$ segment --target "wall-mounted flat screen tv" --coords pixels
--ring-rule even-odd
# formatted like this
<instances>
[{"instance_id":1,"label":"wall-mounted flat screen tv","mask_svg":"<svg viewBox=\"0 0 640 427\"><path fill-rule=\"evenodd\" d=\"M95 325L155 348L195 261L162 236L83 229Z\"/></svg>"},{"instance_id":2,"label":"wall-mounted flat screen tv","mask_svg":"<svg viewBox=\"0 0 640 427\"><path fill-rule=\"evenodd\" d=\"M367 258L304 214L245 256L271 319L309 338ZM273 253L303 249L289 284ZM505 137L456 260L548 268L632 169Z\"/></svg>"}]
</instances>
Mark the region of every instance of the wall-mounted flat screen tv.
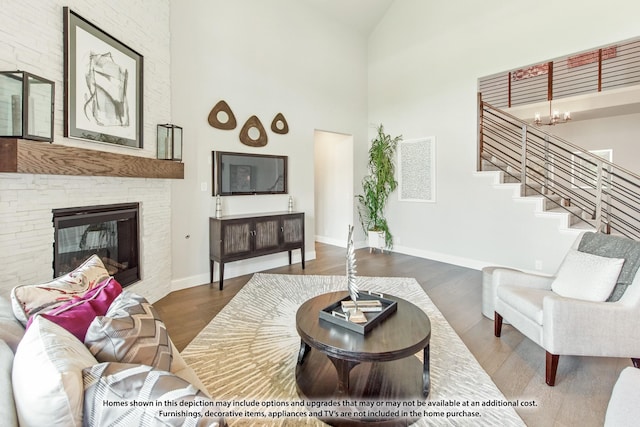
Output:
<instances>
[{"instance_id":1,"label":"wall-mounted flat screen tv","mask_svg":"<svg viewBox=\"0 0 640 427\"><path fill-rule=\"evenodd\" d=\"M213 151L212 155L213 175L214 179L213 194L222 196L231 195L278 194L287 194L287 156L253 154Z\"/></svg>"}]
</instances>

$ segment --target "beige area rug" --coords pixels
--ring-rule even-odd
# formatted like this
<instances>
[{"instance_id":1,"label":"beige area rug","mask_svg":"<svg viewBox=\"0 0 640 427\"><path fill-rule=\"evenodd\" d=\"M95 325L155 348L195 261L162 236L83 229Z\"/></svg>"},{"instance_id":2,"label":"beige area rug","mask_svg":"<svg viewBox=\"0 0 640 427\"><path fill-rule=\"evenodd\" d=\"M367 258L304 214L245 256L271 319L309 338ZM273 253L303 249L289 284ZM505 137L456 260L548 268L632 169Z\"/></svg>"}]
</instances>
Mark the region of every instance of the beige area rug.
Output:
<instances>
[{"instance_id":1,"label":"beige area rug","mask_svg":"<svg viewBox=\"0 0 640 427\"><path fill-rule=\"evenodd\" d=\"M217 408L245 414L247 410L265 412L279 409L246 405L289 404L301 401L296 391L295 372L300 340L296 330L295 319L297 309L306 300L323 293L346 290L346 278L341 276L286 275L256 274L243 288L185 349L182 354L187 363L193 368L214 398L228 404L230 408ZM446 412L455 411L478 412L475 416L448 416L422 417L414 426L439 426L458 425L481 426L525 426L523 422L501 393L415 279L358 277L358 285L361 290L371 290L400 297L420 307L429 316L432 326L430 354L431 392L428 401L435 403L460 403L459 407L443 406L425 407L425 410ZM242 416L228 418L230 426L321 426L325 424L316 418L254 418ZM422 361L422 352L416 355Z\"/></svg>"}]
</instances>

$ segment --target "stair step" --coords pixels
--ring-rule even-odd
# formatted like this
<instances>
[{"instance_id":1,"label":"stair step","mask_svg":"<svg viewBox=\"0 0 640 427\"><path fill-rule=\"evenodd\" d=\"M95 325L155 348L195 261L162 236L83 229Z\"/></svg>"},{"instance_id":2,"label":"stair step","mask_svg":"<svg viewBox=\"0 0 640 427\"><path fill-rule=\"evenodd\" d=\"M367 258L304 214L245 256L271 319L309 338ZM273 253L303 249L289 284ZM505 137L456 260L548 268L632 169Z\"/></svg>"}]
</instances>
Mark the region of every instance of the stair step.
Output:
<instances>
[{"instance_id":1,"label":"stair step","mask_svg":"<svg viewBox=\"0 0 640 427\"><path fill-rule=\"evenodd\" d=\"M538 184L530 184L526 186L525 192L525 196L540 196L542 191L542 186Z\"/></svg>"},{"instance_id":2,"label":"stair step","mask_svg":"<svg viewBox=\"0 0 640 427\"><path fill-rule=\"evenodd\" d=\"M520 182L519 178L516 177L506 173L503 174L502 182L505 183L520 183Z\"/></svg>"},{"instance_id":3,"label":"stair step","mask_svg":"<svg viewBox=\"0 0 640 427\"><path fill-rule=\"evenodd\" d=\"M546 210L549 212L555 212L562 213L567 212L573 214L569 216L569 225L572 226L586 221L596 223L591 219L588 214L585 214L583 210L577 207L573 207L557 207Z\"/></svg>"},{"instance_id":4,"label":"stair step","mask_svg":"<svg viewBox=\"0 0 640 427\"><path fill-rule=\"evenodd\" d=\"M565 201L561 196L554 194L545 194L543 208L546 212L557 213L568 213L568 226L571 228L589 230L595 229L595 220L591 220L589 214L585 214L580 208L573 206L564 206ZM482 171L502 171L502 183L509 184L520 183L519 172L515 171L509 165L486 153L482 153L481 167ZM525 191L525 196L538 197L542 197L542 185L532 182L528 182Z\"/></svg>"},{"instance_id":5,"label":"stair step","mask_svg":"<svg viewBox=\"0 0 640 427\"><path fill-rule=\"evenodd\" d=\"M492 161L484 160L483 158L482 165L482 170L485 171L491 171L504 170L508 168L508 164L495 160L497 161Z\"/></svg>"},{"instance_id":6,"label":"stair step","mask_svg":"<svg viewBox=\"0 0 640 427\"><path fill-rule=\"evenodd\" d=\"M482 162L483 170L497 170L490 168L495 168L504 170L508 167L507 163L500 160L495 157L485 153L482 153ZM485 167L488 168L490 169L485 169Z\"/></svg>"},{"instance_id":7,"label":"stair step","mask_svg":"<svg viewBox=\"0 0 640 427\"><path fill-rule=\"evenodd\" d=\"M562 202L562 200L561 196L557 195L546 195L545 198L544 204L544 208L545 210L549 210L560 207Z\"/></svg>"}]
</instances>

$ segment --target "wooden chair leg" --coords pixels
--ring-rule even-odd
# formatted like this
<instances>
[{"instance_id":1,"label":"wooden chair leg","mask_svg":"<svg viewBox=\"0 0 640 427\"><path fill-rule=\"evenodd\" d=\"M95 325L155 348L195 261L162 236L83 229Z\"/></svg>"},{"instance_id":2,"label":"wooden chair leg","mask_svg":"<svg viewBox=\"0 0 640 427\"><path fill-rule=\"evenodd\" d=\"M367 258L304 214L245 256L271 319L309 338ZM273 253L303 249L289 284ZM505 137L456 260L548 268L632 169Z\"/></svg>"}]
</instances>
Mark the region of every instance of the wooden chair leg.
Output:
<instances>
[{"instance_id":1,"label":"wooden chair leg","mask_svg":"<svg viewBox=\"0 0 640 427\"><path fill-rule=\"evenodd\" d=\"M498 313L494 311L494 334L497 338L501 336L501 331L503 320L502 316Z\"/></svg>"},{"instance_id":2,"label":"wooden chair leg","mask_svg":"<svg viewBox=\"0 0 640 427\"><path fill-rule=\"evenodd\" d=\"M635 368L639 368L640 370L640 358L631 358L632 361Z\"/></svg>"},{"instance_id":3,"label":"wooden chair leg","mask_svg":"<svg viewBox=\"0 0 640 427\"><path fill-rule=\"evenodd\" d=\"M546 384L549 386L555 386L555 381L558 364L559 359L559 355L552 354L547 351L546 354Z\"/></svg>"}]
</instances>

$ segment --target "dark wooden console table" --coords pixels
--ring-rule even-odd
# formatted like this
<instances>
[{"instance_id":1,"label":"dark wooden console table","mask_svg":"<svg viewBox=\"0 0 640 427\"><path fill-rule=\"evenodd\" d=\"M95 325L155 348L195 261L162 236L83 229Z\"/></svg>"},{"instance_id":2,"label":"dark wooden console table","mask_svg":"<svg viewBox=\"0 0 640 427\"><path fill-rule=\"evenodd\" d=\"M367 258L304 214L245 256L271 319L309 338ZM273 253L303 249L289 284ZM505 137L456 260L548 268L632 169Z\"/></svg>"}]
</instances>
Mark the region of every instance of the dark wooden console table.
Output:
<instances>
[{"instance_id":1,"label":"dark wooden console table","mask_svg":"<svg viewBox=\"0 0 640 427\"><path fill-rule=\"evenodd\" d=\"M304 225L305 221L303 212L273 212L268 213L244 215L224 216L220 218L210 217L210 276L211 286L213 286L213 278L214 262L219 262L219 289L223 290L224 270L224 264L231 262L270 254L288 251L289 255L289 264L292 264L292 250L300 249L302 268L305 269L305 243L304 239L305 229Z\"/></svg>"}]
</instances>

